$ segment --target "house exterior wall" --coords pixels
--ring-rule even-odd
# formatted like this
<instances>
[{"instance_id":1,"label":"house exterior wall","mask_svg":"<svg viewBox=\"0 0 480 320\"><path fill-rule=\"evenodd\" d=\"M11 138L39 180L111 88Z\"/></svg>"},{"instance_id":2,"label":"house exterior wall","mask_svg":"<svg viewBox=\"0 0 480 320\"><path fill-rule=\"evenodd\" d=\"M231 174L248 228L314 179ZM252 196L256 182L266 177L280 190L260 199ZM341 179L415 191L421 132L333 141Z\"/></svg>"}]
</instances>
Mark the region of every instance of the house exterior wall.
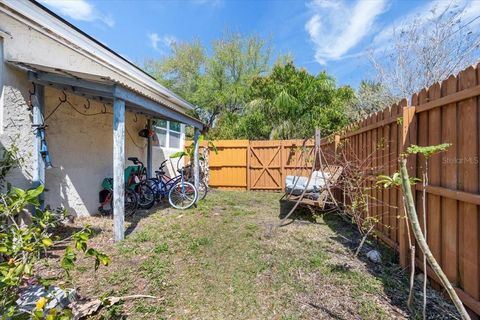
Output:
<instances>
[{"instance_id":1,"label":"house exterior wall","mask_svg":"<svg viewBox=\"0 0 480 320\"><path fill-rule=\"evenodd\" d=\"M69 105L64 102L47 121L46 137L52 161L53 168L46 170L46 185L45 202L53 208L64 207L73 215L82 216L95 214L98 210L98 195L102 178L113 175L113 129L112 108L110 104L106 105L107 114L100 114L89 116L79 114ZM10 147L13 143L18 147L19 155L23 160L22 166L11 171L7 178L12 185L23 188L31 188L34 166L35 137L32 122L32 114L29 108L29 91L32 87L25 72L2 63L0 70L2 81L0 111L0 143L2 147ZM126 128L128 132L125 137L126 157L135 156L146 163L147 139L138 136L138 131L145 127L147 117L126 112ZM67 98L79 112L93 114L103 111L103 103L91 101L89 110L85 109L87 99L68 93ZM47 86L45 90L45 118L49 115L59 103L59 97L63 97L63 92ZM153 167L157 168L162 161L178 150L161 148L154 145L153 149ZM170 174L174 174L170 165L166 165ZM172 158L173 166L176 167L176 162Z\"/></svg>"},{"instance_id":2,"label":"house exterior wall","mask_svg":"<svg viewBox=\"0 0 480 320\"><path fill-rule=\"evenodd\" d=\"M44 20L44 12L35 10L35 16L22 15L15 12L7 6L0 5L0 147L8 147L14 144L18 147L18 155L23 159L22 166L11 171L7 179L12 185L23 188L31 188L35 167L35 136L32 124L32 112L29 107L29 89L33 88L27 77L27 72L5 63L5 61L18 62L26 61L33 65L42 65L115 79L121 82L131 83L132 88L158 100L169 100L165 103L179 112L186 111L172 102L178 100L176 97L162 98L154 84L144 85L148 80L145 75L134 70L128 65L117 59L97 45L93 45L94 49L88 51L79 44L88 45L89 40L64 26L62 22L47 19L48 26L37 23ZM107 176L112 176L113 145L112 115L107 113L84 117L67 104L63 104L47 121L46 137L52 162L54 167L46 171L45 183L48 190L45 195L46 204L52 207L62 206L68 209L71 214L80 216L97 213L98 195L102 179ZM126 156L136 156L146 163L146 139L138 136L138 131L145 126L146 117L138 115L135 120L135 115L127 111L125 127L130 134L125 136ZM103 103L91 101L89 110L85 110L86 100L80 96L68 95L68 99L76 109L82 113L97 113L103 109ZM45 115L49 115L59 103L58 97L63 97L62 92L52 88L45 88ZM153 165L155 170L162 161L178 150L167 149L153 146ZM28 1L21 0L17 3L21 8L31 6ZM172 165L167 165L170 175L174 175L175 160ZM61 30L69 37L62 37L50 30ZM107 105L107 112L112 112L111 105Z\"/></svg>"},{"instance_id":3,"label":"house exterior wall","mask_svg":"<svg viewBox=\"0 0 480 320\"><path fill-rule=\"evenodd\" d=\"M72 214L79 216L95 214L98 210L98 193L101 189L101 183L104 177L113 177L113 117L111 104L105 104L106 114L101 113L104 108L103 103L96 101L91 101L89 110L85 108L87 100L82 97L67 94L67 100L73 105L74 109L68 104L62 104L47 121L47 141L54 168L46 170L46 185L48 189L45 202L53 207L63 206ZM138 136L138 132L145 127L147 118L127 111L125 123L126 130L125 145L126 166L133 164L126 159L133 156L137 157L146 164L147 152L147 139ZM52 88L46 88L45 95L45 117L49 115L59 103L59 98L64 97L62 92ZM178 150L165 149L153 146L153 169L157 168L162 161ZM90 116L82 115L78 112L89 114L97 114Z\"/></svg>"},{"instance_id":4,"label":"house exterior wall","mask_svg":"<svg viewBox=\"0 0 480 320\"><path fill-rule=\"evenodd\" d=\"M29 108L29 95L28 91L31 86L27 79L26 73L10 67L6 65L0 60L1 67L0 68L0 95L0 146L4 151L4 148L11 148L13 144L18 148L18 152L17 156L22 160L22 165L17 168L13 168L6 177L6 180L13 185L22 188L30 188L33 176L34 160L33 155L35 139L32 124L32 114Z\"/></svg>"}]
</instances>

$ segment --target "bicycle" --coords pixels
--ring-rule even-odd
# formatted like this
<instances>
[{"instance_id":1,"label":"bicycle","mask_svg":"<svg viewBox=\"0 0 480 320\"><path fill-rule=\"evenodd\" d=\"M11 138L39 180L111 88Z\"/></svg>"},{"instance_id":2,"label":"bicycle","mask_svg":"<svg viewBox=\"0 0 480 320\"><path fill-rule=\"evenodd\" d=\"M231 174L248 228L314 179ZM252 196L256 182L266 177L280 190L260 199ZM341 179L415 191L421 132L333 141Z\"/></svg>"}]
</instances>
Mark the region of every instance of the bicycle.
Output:
<instances>
[{"instance_id":1,"label":"bicycle","mask_svg":"<svg viewBox=\"0 0 480 320\"><path fill-rule=\"evenodd\" d=\"M160 202L163 198L167 197L171 206L177 209L187 209L194 205L198 196L198 192L193 184L185 180L184 169L178 169L179 175L172 178L168 177L163 169L167 160L165 160L160 164L159 170L155 171L157 177L153 178L147 179L147 183L149 184L150 188L154 190L156 200Z\"/></svg>"},{"instance_id":2,"label":"bicycle","mask_svg":"<svg viewBox=\"0 0 480 320\"><path fill-rule=\"evenodd\" d=\"M105 178L102 182L103 191L102 189L99 194L99 199L100 205L98 211L103 215L113 215L114 210L113 201L113 178ZM135 214L138 207L138 198L136 194L132 191L128 189L125 189L124 204L124 208L125 216L129 217Z\"/></svg>"},{"instance_id":3,"label":"bicycle","mask_svg":"<svg viewBox=\"0 0 480 320\"><path fill-rule=\"evenodd\" d=\"M129 157L128 160L133 162L135 166L128 166L125 170L125 174L126 188L136 193L138 197L138 206L142 209L148 209L152 208L155 202L155 195L154 191L146 182L146 169L143 163L136 157Z\"/></svg>"},{"instance_id":4,"label":"bicycle","mask_svg":"<svg viewBox=\"0 0 480 320\"><path fill-rule=\"evenodd\" d=\"M197 188L198 192L198 200L202 200L205 199L208 192L208 187L206 183L205 182L205 178L203 170L200 169L202 168L200 165L199 183L199 187ZM185 170L186 174L185 174L187 181L193 184L194 184L194 177L192 173L191 167L192 166L189 165L185 166ZM177 169L180 164L183 157L183 155L179 157L177 164Z\"/></svg>"}]
</instances>

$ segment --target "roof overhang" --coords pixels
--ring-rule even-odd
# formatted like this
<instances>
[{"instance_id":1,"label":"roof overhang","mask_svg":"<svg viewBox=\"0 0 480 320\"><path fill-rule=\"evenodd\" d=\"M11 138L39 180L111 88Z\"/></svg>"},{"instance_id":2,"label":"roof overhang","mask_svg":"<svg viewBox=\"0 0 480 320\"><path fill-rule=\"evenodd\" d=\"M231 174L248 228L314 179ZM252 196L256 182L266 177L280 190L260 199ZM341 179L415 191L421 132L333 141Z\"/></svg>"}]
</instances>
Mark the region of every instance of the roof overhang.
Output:
<instances>
[{"instance_id":1,"label":"roof overhang","mask_svg":"<svg viewBox=\"0 0 480 320\"><path fill-rule=\"evenodd\" d=\"M0 0L0 29L9 35L4 40L4 57L11 63L18 65L27 65L31 71L42 77L49 73L53 76L63 75L62 81L83 80L82 84L90 82L113 86L117 88L118 95L123 90L130 93L128 97L132 99L137 96L136 102L130 101L129 106L134 109L135 103L143 102L145 110L146 105L157 106L150 112L158 112L160 108L167 114L174 112L183 113L182 118L192 118L185 114L196 107L164 87L152 77L120 55L33 0ZM196 122L195 128L200 126L197 119L188 122ZM101 93L95 90L95 94Z\"/></svg>"},{"instance_id":2,"label":"roof overhang","mask_svg":"<svg viewBox=\"0 0 480 320\"><path fill-rule=\"evenodd\" d=\"M112 101L116 98L124 100L127 108L133 112L138 112L155 118L159 118L176 121L180 122L198 129L202 131L204 126L201 121L146 97L135 91L118 83L113 80L87 74L81 76L77 73L73 73L68 71L58 70L44 71L48 68L42 66L41 70L25 63L9 62L13 65L28 71L28 79L32 82L52 87L75 94L104 101Z\"/></svg>"}]
</instances>

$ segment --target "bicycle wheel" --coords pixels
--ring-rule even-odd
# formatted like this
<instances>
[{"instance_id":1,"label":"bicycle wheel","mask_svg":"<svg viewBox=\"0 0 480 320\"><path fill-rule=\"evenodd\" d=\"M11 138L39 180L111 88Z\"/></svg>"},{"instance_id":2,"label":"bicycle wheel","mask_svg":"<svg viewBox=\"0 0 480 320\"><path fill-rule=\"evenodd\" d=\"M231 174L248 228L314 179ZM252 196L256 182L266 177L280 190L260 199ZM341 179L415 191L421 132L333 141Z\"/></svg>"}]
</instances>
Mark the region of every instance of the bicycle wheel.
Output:
<instances>
[{"instance_id":1,"label":"bicycle wheel","mask_svg":"<svg viewBox=\"0 0 480 320\"><path fill-rule=\"evenodd\" d=\"M138 199L138 207L142 209L148 209L152 208L155 202L155 194L152 188L144 181L141 182L135 186L135 191L137 195Z\"/></svg>"},{"instance_id":2,"label":"bicycle wheel","mask_svg":"<svg viewBox=\"0 0 480 320\"><path fill-rule=\"evenodd\" d=\"M208 192L208 187L205 182L201 180L199 184L199 188L197 188L198 194L198 200L204 200ZM194 182L193 180L189 180L190 183L194 184Z\"/></svg>"},{"instance_id":3,"label":"bicycle wheel","mask_svg":"<svg viewBox=\"0 0 480 320\"><path fill-rule=\"evenodd\" d=\"M206 198L208 192L208 188L207 184L203 181L200 181L198 193L199 193L199 200L202 200Z\"/></svg>"},{"instance_id":4,"label":"bicycle wheel","mask_svg":"<svg viewBox=\"0 0 480 320\"><path fill-rule=\"evenodd\" d=\"M138 208L138 197L135 193L128 189L125 190L124 199L124 210L125 216L129 217L135 214L135 213ZM113 202L113 195L110 200L110 207L108 210L109 214L113 214L113 207L114 209Z\"/></svg>"},{"instance_id":5,"label":"bicycle wheel","mask_svg":"<svg viewBox=\"0 0 480 320\"><path fill-rule=\"evenodd\" d=\"M161 202L161 185L160 181L156 178L151 178L146 180L146 184L153 190L155 196L155 200L158 202Z\"/></svg>"},{"instance_id":6,"label":"bicycle wheel","mask_svg":"<svg viewBox=\"0 0 480 320\"><path fill-rule=\"evenodd\" d=\"M125 201L124 208L125 214L126 216L130 216L134 215L138 207L138 198L136 194L130 190L126 190L125 193Z\"/></svg>"},{"instance_id":7,"label":"bicycle wheel","mask_svg":"<svg viewBox=\"0 0 480 320\"><path fill-rule=\"evenodd\" d=\"M187 209L194 205L198 195L198 193L194 185L188 182L180 182L171 187L168 196L169 202L171 206L177 209Z\"/></svg>"}]
</instances>

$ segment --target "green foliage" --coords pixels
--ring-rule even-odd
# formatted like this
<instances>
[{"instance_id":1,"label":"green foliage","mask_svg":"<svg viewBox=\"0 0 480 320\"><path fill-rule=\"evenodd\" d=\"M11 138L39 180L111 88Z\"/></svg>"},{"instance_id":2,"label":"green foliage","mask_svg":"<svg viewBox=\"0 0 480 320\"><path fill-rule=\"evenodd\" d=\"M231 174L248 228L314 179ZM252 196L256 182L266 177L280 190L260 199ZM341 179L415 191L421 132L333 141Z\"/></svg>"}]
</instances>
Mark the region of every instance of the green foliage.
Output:
<instances>
[{"instance_id":1,"label":"green foliage","mask_svg":"<svg viewBox=\"0 0 480 320\"><path fill-rule=\"evenodd\" d=\"M170 158L180 158L186 156L187 156L192 160L193 160L194 154L194 145L193 143L188 146L184 150L176 152L170 155ZM208 141L207 144L208 147L213 150L215 154L219 154L216 146L213 141ZM200 145L204 140L204 136L200 134L198 142ZM202 161L204 160L203 156L199 153L199 160Z\"/></svg>"},{"instance_id":2,"label":"green foliage","mask_svg":"<svg viewBox=\"0 0 480 320\"><path fill-rule=\"evenodd\" d=\"M18 148L15 143L11 143L13 144L8 148L4 148L3 150L2 157L0 160L0 184L4 183L7 173L12 169L21 165L24 161L24 159L19 156L18 152Z\"/></svg>"},{"instance_id":3,"label":"green foliage","mask_svg":"<svg viewBox=\"0 0 480 320\"><path fill-rule=\"evenodd\" d=\"M27 190L12 187L7 194L0 194L0 262L0 294L1 298L0 311L9 313L13 317L20 316L19 311L15 309L15 301L17 297L19 288L31 277L39 278L35 271L35 264L43 253L55 245L58 240L51 231L62 222L66 215L66 211L59 211L41 210L38 198L45 189L41 184L39 187ZM72 235L72 239L77 250L82 251L87 255L95 258L95 270L100 264L108 265L110 259L106 255L92 248L87 248L87 242L92 234L91 229L87 228ZM68 311L60 313L54 310L44 315L43 307L46 302L39 301L31 319L70 319ZM67 246L60 266L67 272L72 269L76 260L76 254L72 246ZM34 215L30 215L26 208L32 208L36 211ZM31 220L26 223L22 220Z\"/></svg>"},{"instance_id":4,"label":"green foliage","mask_svg":"<svg viewBox=\"0 0 480 320\"><path fill-rule=\"evenodd\" d=\"M172 43L171 48L171 55L158 61L152 60L146 62L145 68L150 73L160 82L173 90L187 100L201 107L195 110L195 114L210 127L215 126L217 121L230 112L242 112L245 105L248 101L248 92L250 83L253 77L263 74L268 70L268 62L270 58L270 49L264 40L256 36L242 37L239 33L227 33L220 39L213 41L211 54L207 55L207 51L199 41L194 41L190 43Z\"/></svg>"},{"instance_id":5,"label":"green foliage","mask_svg":"<svg viewBox=\"0 0 480 320\"><path fill-rule=\"evenodd\" d=\"M29 278L34 278L40 283L48 286L48 281L43 281L36 272L35 266L41 255L55 245L59 238L53 235L53 230L66 218L66 210L52 211L48 209L42 209L39 197L44 191L44 186L40 186L26 190L11 186L6 193L0 193L0 311L3 319L69 319L73 317L70 310L60 310L53 309L45 312L44 307L48 302L47 298L42 297L37 302L36 307L30 315L16 309L16 303L20 287L26 286ZM108 265L110 259L106 255L92 248L87 248L87 242L92 233L89 227L72 235L72 239L77 250L83 251L85 255L94 257L96 270L100 264ZM14 144L7 149L3 150L3 156L0 160L0 181L4 182L9 171L13 168L21 165L23 161L18 155L18 149ZM77 255L71 246L67 246L60 265L67 272L73 268Z\"/></svg>"},{"instance_id":6,"label":"green foliage","mask_svg":"<svg viewBox=\"0 0 480 320\"><path fill-rule=\"evenodd\" d=\"M250 139L283 139L302 138L313 135L314 129L318 127L322 129L322 134L327 135L339 129L348 123L346 112L347 104L351 102L354 97L354 91L348 87L337 87L334 79L330 76L323 72L316 76L309 74L306 70L296 68L291 60L285 63L277 63L269 75L257 77L253 80L250 90L251 100L243 115L238 119L236 137Z\"/></svg>"},{"instance_id":7,"label":"green foliage","mask_svg":"<svg viewBox=\"0 0 480 320\"><path fill-rule=\"evenodd\" d=\"M401 177L399 172L395 172L392 176L385 175L381 175L377 176L377 180L376 184L381 186L385 189L399 187L401 186ZM415 177L411 177L409 178L411 186L412 185L414 185L421 180Z\"/></svg>"},{"instance_id":8,"label":"green foliage","mask_svg":"<svg viewBox=\"0 0 480 320\"><path fill-rule=\"evenodd\" d=\"M451 145L450 143L443 143L443 144L428 146L423 146L413 145L407 148L407 153L412 154L422 154L424 157L428 159L431 155L442 152L446 151Z\"/></svg>"},{"instance_id":9,"label":"green foliage","mask_svg":"<svg viewBox=\"0 0 480 320\"><path fill-rule=\"evenodd\" d=\"M190 43L173 43L171 47L171 55L159 61L149 60L145 67L157 80L199 107L195 110L195 114L209 126L208 139L265 139L302 138L313 135L314 129L319 126L325 136L348 124L347 107L354 101L354 91L349 87L337 87L334 79L324 72L317 75L310 75L306 70L296 68L289 57L280 58L271 70L269 63L271 50L266 41L256 36L243 37L236 33L228 33L221 39L213 42L210 55L198 40Z\"/></svg>"}]
</instances>

